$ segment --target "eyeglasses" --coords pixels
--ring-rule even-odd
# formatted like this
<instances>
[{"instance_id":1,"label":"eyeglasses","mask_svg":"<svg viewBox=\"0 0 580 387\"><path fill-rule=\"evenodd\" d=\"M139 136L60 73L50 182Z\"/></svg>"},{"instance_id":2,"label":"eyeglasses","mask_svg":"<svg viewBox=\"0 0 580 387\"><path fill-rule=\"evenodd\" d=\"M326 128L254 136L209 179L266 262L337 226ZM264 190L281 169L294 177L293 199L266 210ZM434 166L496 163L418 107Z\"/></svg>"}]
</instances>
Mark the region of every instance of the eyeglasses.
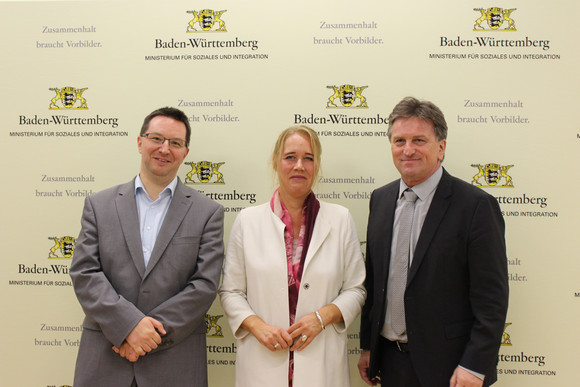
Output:
<instances>
[{"instance_id":1,"label":"eyeglasses","mask_svg":"<svg viewBox=\"0 0 580 387\"><path fill-rule=\"evenodd\" d=\"M162 145L168 140L169 147L177 150L186 147L186 143L185 140L178 138L167 138L157 133L144 133L142 136L152 141L157 144Z\"/></svg>"}]
</instances>

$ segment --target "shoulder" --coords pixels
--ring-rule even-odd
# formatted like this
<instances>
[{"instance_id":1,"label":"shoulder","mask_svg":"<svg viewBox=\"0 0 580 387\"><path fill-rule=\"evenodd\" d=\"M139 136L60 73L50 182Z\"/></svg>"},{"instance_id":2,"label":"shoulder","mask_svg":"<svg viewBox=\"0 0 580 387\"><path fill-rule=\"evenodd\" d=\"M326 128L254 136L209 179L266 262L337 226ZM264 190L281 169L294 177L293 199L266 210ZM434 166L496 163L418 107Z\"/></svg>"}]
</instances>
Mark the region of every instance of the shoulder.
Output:
<instances>
[{"instance_id":1,"label":"shoulder","mask_svg":"<svg viewBox=\"0 0 580 387\"><path fill-rule=\"evenodd\" d=\"M129 182L110 187L93 194L88 197L92 201L96 201L98 202L103 201L107 201L111 200L120 195L124 195L132 193L134 194L135 190L135 185L134 180L129 181Z\"/></svg>"},{"instance_id":2,"label":"shoulder","mask_svg":"<svg viewBox=\"0 0 580 387\"><path fill-rule=\"evenodd\" d=\"M272 212L270 208L270 203L266 202L259 205L244 208L238 215L238 218L250 219L263 217L266 216Z\"/></svg>"},{"instance_id":3,"label":"shoulder","mask_svg":"<svg viewBox=\"0 0 580 387\"><path fill-rule=\"evenodd\" d=\"M177 187L184 193L186 197L189 197L192 201L194 205L200 206L214 211L219 209L223 209L222 205L196 190L187 186L180 182Z\"/></svg>"},{"instance_id":4,"label":"shoulder","mask_svg":"<svg viewBox=\"0 0 580 387\"><path fill-rule=\"evenodd\" d=\"M369 203L369 207L372 211L372 209L387 207L393 205L396 201L397 195L399 191L400 179L397 179L385 185L374 190L371 195Z\"/></svg>"},{"instance_id":5,"label":"shoulder","mask_svg":"<svg viewBox=\"0 0 580 387\"><path fill-rule=\"evenodd\" d=\"M336 217L342 217L346 216L350 213L348 209L341 205L333 203L329 203L324 201L319 200L320 206L320 211L319 213L327 216Z\"/></svg>"},{"instance_id":6,"label":"shoulder","mask_svg":"<svg viewBox=\"0 0 580 387\"><path fill-rule=\"evenodd\" d=\"M481 210L488 212L499 214L500 210L499 204L496 198L485 191L481 188L468 183L460 179L445 173L439 185L436 195L441 198L449 197L453 206L459 211L471 213L471 212Z\"/></svg>"},{"instance_id":7,"label":"shoulder","mask_svg":"<svg viewBox=\"0 0 580 387\"><path fill-rule=\"evenodd\" d=\"M453 195L456 195L466 199L472 199L477 201L482 200L495 200L495 198L491 195L479 187L470 184L465 181L451 175L447 173L442 179L441 183L448 181L452 191Z\"/></svg>"},{"instance_id":8,"label":"shoulder","mask_svg":"<svg viewBox=\"0 0 580 387\"><path fill-rule=\"evenodd\" d=\"M381 196L385 195L390 194L393 192L398 192L399 190L400 183L400 179L397 179L393 181L374 190L372 194L374 196Z\"/></svg>"},{"instance_id":9,"label":"shoulder","mask_svg":"<svg viewBox=\"0 0 580 387\"><path fill-rule=\"evenodd\" d=\"M258 233L270 229L271 222L283 224L281 220L276 217L271 210L269 203L264 203L259 205L245 208L238 213L232 227L232 233L240 232L242 230L253 230Z\"/></svg>"},{"instance_id":10,"label":"shoulder","mask_svg":"<svg viewBox=\"0 0 580 387\"><path fill-rule=\"evenodd\" d=\"M353 221L349 209L343 206L338 204L320 201L320 209L318 215L318 217L331 225L331 227L349 227Z\"/></svg>"}]
</instances>

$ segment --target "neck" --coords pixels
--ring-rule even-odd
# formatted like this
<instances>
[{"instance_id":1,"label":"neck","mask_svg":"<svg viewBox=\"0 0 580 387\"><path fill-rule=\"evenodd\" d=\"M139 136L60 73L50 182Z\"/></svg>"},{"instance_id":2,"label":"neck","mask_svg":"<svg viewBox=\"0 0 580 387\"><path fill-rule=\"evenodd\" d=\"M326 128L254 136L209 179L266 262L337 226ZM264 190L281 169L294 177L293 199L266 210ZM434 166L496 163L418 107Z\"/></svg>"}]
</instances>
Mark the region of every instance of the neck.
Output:
<instances>
[{"instance_id":1,"label":"neck","mask_svg":"<svg viewBox=\"0 0 580 387\"><path fill-rule=\"evenodd\" d=\"M292 234L295 239L299 237L300 230L302 222L302 212L303 208L307 195L300 198L296 198L279 191L280 199L284 204L290 215L292 220Z\"/></svg>"},{"instance_id":2,"label":"neck","mask_svg":"<svg viewBox=\"0 0 580 387\"><path fill-rule=\"evenodd\" d=\"M431 172L428 176L423 178L424 179L412 180L408 181L403 178L402 178L406 185L410 188L422 183L427 180L438 170L440 165L441 165L441 162L440 161L437 165Z\"/></svg>"},{"instance_id":3,"label":"neck","mask_svg":"<svg viewBox=\"0 0 580 387\"><path fill-rule=\"evenodd\" d=\"M303 207L307 196L295 198L281 191L279 191L280 200L283 202L288 211L292 214L297 212L301 213Z\"/></svg>"},{"instance_id":4,"label":"neck","mask_svg":"<svg viewBox=\"0 0 580 387\"><path fill-rule=\"evenodd\" d=\"M160 179L151 178L144 173L140 173L140 178L146 191L150 198L154 201L158 199L159 195L171 182L176 176L174 176L169 179L164 179L158 178Z\"/></svg>"}]
</instances>

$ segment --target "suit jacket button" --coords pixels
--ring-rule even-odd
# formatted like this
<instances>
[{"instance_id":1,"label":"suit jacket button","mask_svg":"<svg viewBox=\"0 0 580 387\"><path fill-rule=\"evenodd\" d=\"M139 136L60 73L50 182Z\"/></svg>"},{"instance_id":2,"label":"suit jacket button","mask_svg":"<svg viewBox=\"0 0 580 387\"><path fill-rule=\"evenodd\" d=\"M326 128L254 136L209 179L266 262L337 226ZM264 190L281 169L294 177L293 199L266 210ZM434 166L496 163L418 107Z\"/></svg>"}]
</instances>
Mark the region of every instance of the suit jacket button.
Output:
<instances>
[{"instance_id":1,"label":"suit jacket button","mask_svg":"<svg viewBox=\"0 0 580 387\"><path fill-rule=\"evenodd\" d=\"M304 289L308 290L310 286L309 283L305 283L303 286Z\"/></svg>"}]
</instances>

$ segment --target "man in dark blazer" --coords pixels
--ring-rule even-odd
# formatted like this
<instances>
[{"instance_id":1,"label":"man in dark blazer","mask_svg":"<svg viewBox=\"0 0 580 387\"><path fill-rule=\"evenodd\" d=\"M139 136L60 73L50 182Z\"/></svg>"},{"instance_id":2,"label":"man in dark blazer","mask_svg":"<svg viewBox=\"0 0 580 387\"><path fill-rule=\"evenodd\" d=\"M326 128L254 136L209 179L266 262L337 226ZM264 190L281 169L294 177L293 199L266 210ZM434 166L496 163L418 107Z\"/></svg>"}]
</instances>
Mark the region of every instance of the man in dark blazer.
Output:
<instances>
[{"instance_id":1,"label":"man in dark blazer","mask_svg":"<svg viewBox=\"0 0 580 387\"><path fill-rule=\"evenodd\" d=\"M207 386L206 333L205 315L215 298L223 261L223 207L185 185L177 178L177 171L187 155L191 132L187 116L178 109L162 107L145 118L137 143L141 158L140 173L134 180L87 197L81 221L82 228L76 245L70 272L76 294L85 314L74 380L74 386L156 387L161 386Z\"/></svg>"},{"instance_id":2,"label":"man in dark blazer","mask_svg":"<svg viewBox=\"0 0 580 387\"><path fill-rule=\"evenodd\" d=\"M374 191L370 201L370 212L367 231L366 278L367 299L362 311L360 336L362 352L358 365L361 376L367 384L399 387L488 386L497 380L496 364L508 305L507 261L504 234L504 221L497 201L489 194L448 174L441 166L446 148L447 126L442 112L433 103L406 97L396 106L390 116L388 132L394 163L402 178ZM400 237L403 192L410 188L418 197L414 204L408 252L406 278L401 281L401 293L394 290L396 279L392 255L396 254L396 241ZM397 294L401 294L403 330L396 325Z\"/></svg>"}]
</instances>

